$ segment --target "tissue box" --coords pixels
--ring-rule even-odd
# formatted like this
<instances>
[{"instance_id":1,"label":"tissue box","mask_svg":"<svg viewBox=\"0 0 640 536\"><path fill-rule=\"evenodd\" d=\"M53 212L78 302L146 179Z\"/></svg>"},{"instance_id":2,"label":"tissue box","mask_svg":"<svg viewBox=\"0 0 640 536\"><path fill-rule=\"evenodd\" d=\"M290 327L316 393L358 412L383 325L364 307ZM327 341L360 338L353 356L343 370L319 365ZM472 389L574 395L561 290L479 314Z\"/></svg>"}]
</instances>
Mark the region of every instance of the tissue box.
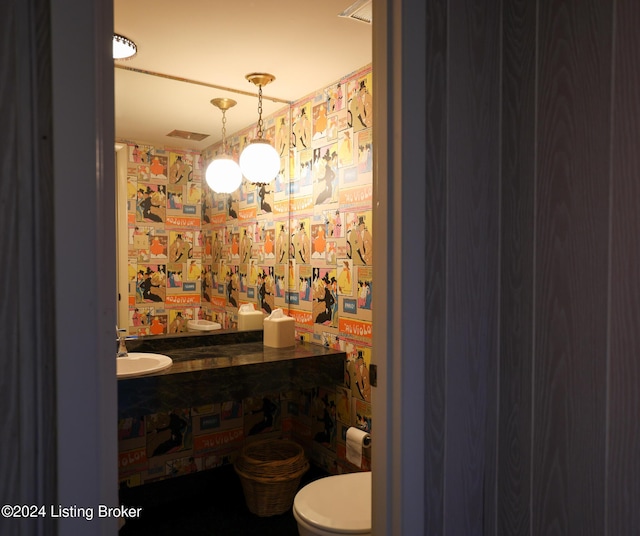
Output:
<instances>
[{"instance_id":1,"label":"tissue box","mask_svg":"<svg viewBox=\"0 0 640 536\"><path fill-rule=\"evenodd\" d=\"M244 304L239 308L238 317L238 331L259 330L263 330L264 313L254 309L253 304ZM246 307L246 305L250 305L250 307Z\"/></svg>"},{"instance_id":2,"label":"tissue box","mask_svg":"<svg viewBox=\"0 0 640 536\"><path fill-rule=\"evenodd\" d=\"M293 318L283 315L278 317L272 318L273 314L264 319L264 346L275 348L291 347L295 345L295 322Z\"/></svg>"}]
</instances>

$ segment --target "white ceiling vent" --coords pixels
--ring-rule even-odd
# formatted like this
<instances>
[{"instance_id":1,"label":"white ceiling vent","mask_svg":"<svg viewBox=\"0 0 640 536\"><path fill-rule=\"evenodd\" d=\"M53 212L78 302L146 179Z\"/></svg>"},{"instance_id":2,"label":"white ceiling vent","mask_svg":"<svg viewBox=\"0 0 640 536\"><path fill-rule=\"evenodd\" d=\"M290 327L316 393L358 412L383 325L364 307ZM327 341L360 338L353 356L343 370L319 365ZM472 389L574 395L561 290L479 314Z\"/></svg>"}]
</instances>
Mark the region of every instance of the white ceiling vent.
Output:
<instances>
[{"instance_id":1,"label":"white ceiling vent","mask_svg":"<svg viewBox=\"0 0 640 536\"><path fill-rule=\"evenodd\" d=\"M356 0L356 2L339 14L339 17L351 18L352 19L369 24L372 24L372 0Z\"/></svg>"}]
</instances>

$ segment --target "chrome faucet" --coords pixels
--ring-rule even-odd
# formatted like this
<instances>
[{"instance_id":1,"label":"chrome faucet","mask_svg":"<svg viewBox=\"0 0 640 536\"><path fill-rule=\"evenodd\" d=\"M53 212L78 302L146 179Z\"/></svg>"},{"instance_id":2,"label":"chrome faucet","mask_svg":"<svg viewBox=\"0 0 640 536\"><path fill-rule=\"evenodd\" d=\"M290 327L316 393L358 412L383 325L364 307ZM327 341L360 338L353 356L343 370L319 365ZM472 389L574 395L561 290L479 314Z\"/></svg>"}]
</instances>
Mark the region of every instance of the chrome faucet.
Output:
<instances>
[{"instance_id":1,"label":"chrome faucet","mask_svg":"<svg viewBox=\"0 0 640 536\"><path fill-rule=\"evenodd\" d=\"M127 329L122 329L116 328L117 330L118 342L118 346L117 357L124 357L128 355L125 339L126 339Z\"/></svg>"}]
</instances>

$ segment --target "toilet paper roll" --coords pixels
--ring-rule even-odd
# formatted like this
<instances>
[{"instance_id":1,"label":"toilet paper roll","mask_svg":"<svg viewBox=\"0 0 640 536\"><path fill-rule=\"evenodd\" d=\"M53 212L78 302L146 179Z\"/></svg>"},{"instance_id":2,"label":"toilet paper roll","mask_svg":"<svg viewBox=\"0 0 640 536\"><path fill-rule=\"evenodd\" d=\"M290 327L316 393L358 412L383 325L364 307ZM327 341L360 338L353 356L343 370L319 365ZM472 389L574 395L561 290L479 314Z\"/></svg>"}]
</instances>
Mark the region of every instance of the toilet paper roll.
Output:
<instances>
[{"instance_id":1,"label":"toilet paper roll","mask_svg":"<svg viewBox=\"0 0 640 536\"><path fill-rule=\"evenodd\" d=\"M364 448L369 448L371 440L370 434L364 431L354 427L348 427L346 434L346 457L349 462L360 468L362 467L362 452Z\"/></svg>"}]
</instances>

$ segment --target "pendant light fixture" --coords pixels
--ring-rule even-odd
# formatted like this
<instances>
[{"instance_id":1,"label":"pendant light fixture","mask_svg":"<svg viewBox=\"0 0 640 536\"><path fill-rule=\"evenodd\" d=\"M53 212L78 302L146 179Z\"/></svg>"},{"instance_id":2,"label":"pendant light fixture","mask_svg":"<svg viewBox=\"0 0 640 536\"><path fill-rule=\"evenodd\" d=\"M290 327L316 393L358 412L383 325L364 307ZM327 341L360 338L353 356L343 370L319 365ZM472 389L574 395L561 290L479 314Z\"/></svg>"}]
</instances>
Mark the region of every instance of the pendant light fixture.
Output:
<instances>
[{"instance_id":1,"label":"pendant light fixture","mask_svg":"<svg viewBox=\"0 0 640 536\"><path fill-rule=\"evenodd\" d=\"M131 58L136 55L137 51L137 45L131 40L123 36L118 34L113 34L113 59L118 60L123 59L127 59Z\"/></svg>"},{"instance_id":2,"label":"pendant light fixture","mask_svg":"<svg viewBox=\"0 0 640 536\"><path fill-rule=\"evenodd\" d=\"M255 185L271 183L276 177L280 170L280 158L275 148L263 136L262 103L262 87L276 80L273 75L265 73L252 73L245 76L248 81L259 87L258 115L259 113L257 138L252 140L243 150L239 159L240 167L245 178Z\"/></svg>"},{"instance_id":3,"label":"pendant light fixture","mask_svg":"<svg viewBox=\"0 0 640 536\"><path fill-rule=\"evenodd\" d=\"M222 153L214 157L206 170L205 174L206 182L213 191L217 193L231 193L238 189L242 181L242 173L239 166L228 153L226 137L226 111L237 104L235 100L227 98L214 98L210 102L222 111Z\"/></svg>"}]
</instances>

